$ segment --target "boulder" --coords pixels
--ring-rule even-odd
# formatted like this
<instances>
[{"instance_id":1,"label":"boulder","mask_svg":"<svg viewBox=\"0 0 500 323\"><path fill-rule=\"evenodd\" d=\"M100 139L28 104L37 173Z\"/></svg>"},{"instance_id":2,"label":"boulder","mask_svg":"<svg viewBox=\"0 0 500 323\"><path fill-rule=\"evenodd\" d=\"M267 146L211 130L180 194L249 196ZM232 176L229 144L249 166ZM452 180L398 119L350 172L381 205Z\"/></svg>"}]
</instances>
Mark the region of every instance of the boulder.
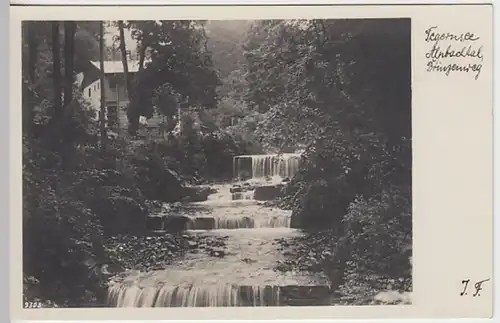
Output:
<instances>
[{"instance_id":1,"label":"boulder","mask_svg":"<svg viewBox=\"0 0 500 323\"><path fill-rule=\"evenodd\" d=\"M285 286L280 289L282 300L280 301L288 306L312 306L331 305L331 300L333 291L327 286L296 286L288 285L290 286Z\"/></svg>"},{"instance_id":2,"label":"boulder","mask_svg":"<svg viewBox=\"0 0 500 323\"><path fill-rule=\"evenodd\" d=\"M155 200L146 200L144 204L148 209L150 213L160 213L164 207L164 206L163 202Z\"/></svg>"},{"instance_id":3,"label":"boulder","mask_svg":"<svg viewBox=\"0 0 500 323\"><path fill-rule=\"evenodd\" d=\"M148 216L146 219L146 226L147 230L155 231L160 230L162 230L163 218L164 217L156 216Z\"/></svg>"},{"instance_id":4,"label":"boulder","mask_svg":"<svg viewBox=\"0 0 500 323\"><path fill-rule=\"evenodd\" d=\"M255 190L255 186L253 185L251 185L247 183L248 184L243 187L243 191L250 191Z\"/></svg>"},{"instance_id":5,"label":"boulder","mask_svg":"<svg viewBox=\"0 0 500 323\"><path fill-rule=\"evenodd\" d=\"M190 221L190 218L185 216L179 215L171 215L164 218L164 229L171 232L179 232L185 230L189 221Z\"/></svg>"},{"instance_id":6,"label":"boulder","mask_svg":"<svg viewBox=\"0 0 500 323\"><path fill-rule=\"evenodd\" d=\"M182 200L186 202L200 202L208 200L208 196L216 192L217 191L210 187L195 186L191 186L193 187L183 187L182 190L182 196L183 196Z\"/></svg>"},{"instance_id":7,"label":"boulder","mask_svg":"<svg viewBox=\"0 0 500 323\"><path fill-rule=\"evenodd\" d=\"M239 187L231 187L230 190L231 193L238 193L243 192L243 188Z\"/></svg>"},{"instance_id":8,"label":"boulder","mask_svg":"<svg viewBox=\"0 0 500 323\"><path fill-rule=\"evenodd\" d=\"M301 213L295 210L293 211L292 212L290 226L292 228L301 228L302 226L302 219L300 214Z\"/></svg>"},{"instance_id":9,"label":"boulder","mask_svg":"<svg viewBox=\"0 0 500 323\"><path fill-rule=\"evenodd\" d=\"M163 172L162 172L158 181L157 187L156 191L159 199L166 202L177 201L182 197L181 192L182 194L182 181L179 175L175 172L167 168L165 168Z\"/></svg>"},{"instance_id":10,"label":"boulder","mask_svg":"<svg viewBox=\"0 0 500 323\"><path fill-rule=\"evenodd\" d=\"M213 249L209 249L208 252L210 256L221 258L225 256L225 252L224 249L220 248L215 248Z\"/></svg>"},{"instance_id":11,"label":"boulder","mask_svg":"<svg viewBox=\"0 0 500 323\"><path fill-rule=\"evenodd\" d=\"M271 185L267 186L263 186L257 187L255 188L254 199L257 200L261 201L272 200L282 196L282 192L281 192L283 185Z\"/></svg>"},{"instance_id":12,"label":"boulder","mask_svg":"<svg viewBox=\"0 0 500 323\"><path fill-rule=\"evenodd\" d=\"M103 273L104 274L111 275L115 275L126 270L125 269L124 267L118 264L112 263L108 264L106 264L102 266L101 270Z\"/></svg>"},{"instance_id":13,"label":"boulder","mask_svg":"<svg viewBox=\"0 0 500 323\"><path fill-rule=\"evenodd\" d=\"M194 219L193 222L194 229L203 230L210 230L215 228L215 219L212 217L198 217Z\"/></svg>"}]
</instances>

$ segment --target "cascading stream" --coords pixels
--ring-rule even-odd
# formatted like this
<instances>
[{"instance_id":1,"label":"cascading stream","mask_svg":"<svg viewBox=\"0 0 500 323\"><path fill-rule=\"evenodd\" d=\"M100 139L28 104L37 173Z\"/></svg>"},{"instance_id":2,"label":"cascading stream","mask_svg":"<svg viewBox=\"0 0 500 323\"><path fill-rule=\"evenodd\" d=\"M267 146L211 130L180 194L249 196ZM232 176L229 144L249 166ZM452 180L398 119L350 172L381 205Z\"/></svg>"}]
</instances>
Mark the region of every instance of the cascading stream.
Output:
<instances>
[{"instance_id":1,"label":"cascading stream","mask_svg":"<svg viewBox=\"0 0 500 323\"><path fill-rule=\"evenodd\" d=\"M123 278L110 283L108 291L108 306L117 307L181 307L248 306L282 306L301 295L313 294L318 295L328 294L330 284L327 278L319 274L295 272L280 272L275 270L276 265L283 259L283 252L274 241L280 238L290 239L302 235L300 231L290 228L291 211L263 206L251 198L235 199L230 190L230 185L218 186L218 192L210 196L207 201L191 203L201 210L194 214L189 215L188 234L225 238L224 257L214 257L204 252L189 253L174 263L161 270L146 272L129 271ZM253 156L252 161L253 182L247 185L260 185L255 180L268 174L275 176L290 176L297 170L298 164L290 158L284 163L273 166L273 157L261 157ZM307 296L300 305L317 305L325 298ZM245 194L254 197L251 190Z\"/></svg>"}]
</instances>

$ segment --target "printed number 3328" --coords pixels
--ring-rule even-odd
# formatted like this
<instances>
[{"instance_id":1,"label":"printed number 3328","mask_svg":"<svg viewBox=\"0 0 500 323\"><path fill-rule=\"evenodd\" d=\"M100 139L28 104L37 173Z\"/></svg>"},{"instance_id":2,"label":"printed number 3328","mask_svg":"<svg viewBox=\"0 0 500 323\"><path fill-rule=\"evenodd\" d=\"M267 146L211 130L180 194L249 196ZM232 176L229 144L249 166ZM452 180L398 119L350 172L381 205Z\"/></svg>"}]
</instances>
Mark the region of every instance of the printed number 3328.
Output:
<instances>
[{"instance_id":1,"label":"printed number 3328","mask_svg":"<svg viewBox=\"0 0 500 323\"><path fill-rule=\"evenodd\" d=\"M41 302L24 302L24 308L41 308L42 306Z\"/></svg>"}]
</instances>

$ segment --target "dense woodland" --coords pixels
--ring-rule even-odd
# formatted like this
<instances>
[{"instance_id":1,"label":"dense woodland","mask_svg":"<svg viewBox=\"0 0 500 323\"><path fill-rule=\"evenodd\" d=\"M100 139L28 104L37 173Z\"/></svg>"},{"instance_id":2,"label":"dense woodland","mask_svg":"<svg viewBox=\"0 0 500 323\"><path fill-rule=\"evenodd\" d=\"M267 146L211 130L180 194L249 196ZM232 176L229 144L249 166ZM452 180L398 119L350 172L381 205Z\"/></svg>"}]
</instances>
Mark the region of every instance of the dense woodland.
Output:
<instances>
[{"instance_id":1,"label":"dense woodland","mask_svg":"<svg viewBox=\"0 0 500 323\"><path fill-rule=\"evenodd\" d=\"M355 298L379 277L404 281L411 278L410 256L412 235L411 198L411 106L410 21L405 19L375 20L337 20L199 21L27 22L23 23L23 244L25 300L39 300L59 306L69 306L100 303L107 276L101 269L112 262L106 247L107 239L117 234L146 235L146 217L153 201L176 202L190 197L186 185L229 180L232 175L232 157L241 154L304 150L300 171L286 187L280 206L293 210L292 226L307 230L319 253L324 271L333 271L340 276L345 296ZM130 105L127 109L128 129L118 137L109 136L105 124L96 120L74 83L75 76L89 60L102 60L124 56L132 50L141 62L148 56L149 62L133 79L124 73ZM186 120L198 120L203 126L201 131L189 128L179 136L170 135L164 140L136 140L140 116L164 115L175 120L178 107ZM104 43L104 24L120 29L114 50ZM124 29L129 29L138 46L130 50L122 40ZM240 120L235 124L228 122L232 117Z\"/></svg>"}]
</instances>

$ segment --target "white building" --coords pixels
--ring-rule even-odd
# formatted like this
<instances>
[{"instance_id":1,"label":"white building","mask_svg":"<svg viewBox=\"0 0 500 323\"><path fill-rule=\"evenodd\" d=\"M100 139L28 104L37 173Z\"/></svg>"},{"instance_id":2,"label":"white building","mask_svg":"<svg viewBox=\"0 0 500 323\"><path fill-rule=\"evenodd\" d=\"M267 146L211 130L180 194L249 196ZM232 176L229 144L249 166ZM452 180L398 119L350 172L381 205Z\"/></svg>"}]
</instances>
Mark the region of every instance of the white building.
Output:
<instances>
[{"instance_id":1,"label":"white building","mask_svg":"<svg viewBox=\"0 0 500 323\"><path fill-rule=\"evenodd\" d=\"M77 74L77 81L78 85L82 91L83 98L87 100L96 111L96 119L98 119L101 105L101 86L104 86L106 99L106 119L108 120L110 129L117 132L121 129L126 129L128 121L126 114L126 109L129 102L126 87L122 61L104 61L104 71L105 75L104 84L101 84L100 77L100 62L89 62L88 68L84 72ZM132 79L138 71L139 67L138 61L128 61L129 74ZM140 122L145 123L146 119L142 116Z\"/></svg>"}]
</instances>

